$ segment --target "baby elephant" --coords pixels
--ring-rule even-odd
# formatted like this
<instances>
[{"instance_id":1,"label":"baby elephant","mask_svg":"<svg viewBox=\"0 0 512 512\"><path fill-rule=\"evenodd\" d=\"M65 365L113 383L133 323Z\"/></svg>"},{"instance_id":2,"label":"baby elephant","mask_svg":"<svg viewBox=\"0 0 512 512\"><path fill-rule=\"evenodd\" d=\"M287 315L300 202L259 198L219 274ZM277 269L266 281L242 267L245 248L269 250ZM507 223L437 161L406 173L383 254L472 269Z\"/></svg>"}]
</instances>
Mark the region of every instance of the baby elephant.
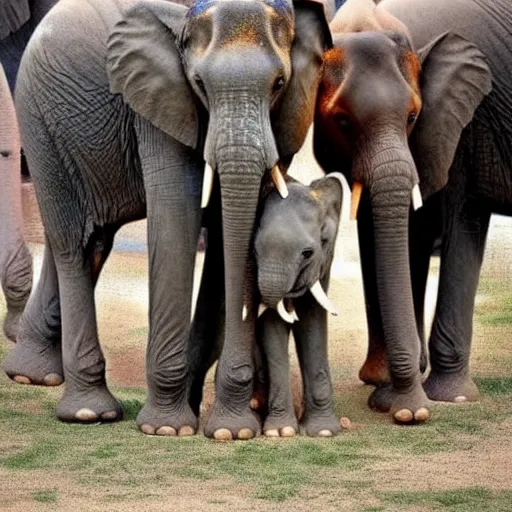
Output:
<instances>
[{"instance_id":1,"label":"baby elephant","mask_svg":"<svg viewBox=\"0 0 512 512\"><path fill-rule=\"evenodd\" d=\"M348 217L350 189L343 176L338 173L334 173L307 186L296 182L288 183L289 197L285 200L273 189L263 202L260 220L256 232L254 245L258 276L258 285L264 310L257 322L257 339L263 353L269 386L268 411L263 430L266 436L294 436L299 428L294 411L289 376L288 345L289 333L293 331L303 379L303 411L301 423L309 436L332 436L341 430L333 411L331 378L327 355L327 312L336 313L326 294L341 210L343 205L343 217Z\"/></svg>"}]
</instances>

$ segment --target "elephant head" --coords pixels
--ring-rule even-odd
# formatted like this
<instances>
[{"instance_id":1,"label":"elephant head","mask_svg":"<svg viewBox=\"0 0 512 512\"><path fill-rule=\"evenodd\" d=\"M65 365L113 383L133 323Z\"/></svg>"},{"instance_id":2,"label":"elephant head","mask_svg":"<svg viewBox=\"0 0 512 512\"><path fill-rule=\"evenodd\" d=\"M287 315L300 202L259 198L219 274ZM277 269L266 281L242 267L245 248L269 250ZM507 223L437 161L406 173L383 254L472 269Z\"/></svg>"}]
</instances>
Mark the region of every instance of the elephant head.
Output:
<instances>
[{"instance_id":1,"label":"elephant head","mask_svg":"<svg viewBox=\"0 0 512 512\"><path fill-rule=\"evenodd\" d=\"M413 48L407 27L385 10L386 1L376 6L372 0L348 0L330 24L334 47L326 52L323 74L319 89L315 119L314 149L316 158L325 170L343 172L352 184L353 198L363 187L367 193L374 225L377 289L387 347L397 346L402 356L411 354L408 344L418 338L414 317L408 254L408 226L411 202L415 209L421 206L423 200L445 186L463 128L471 121L477 107L491 88L490 72L483 55L472 43L453 33L444 33L417 51ZM410 386L408 371L412 357L401 357L404 367L395 373L404 377L404 386Z\"/></svg>"},{"instance_id":2,"label":"elephant head","mask_svg":"<svg viewBox=\"0 0 512 512\"><path fill-rule=\"evenodd\" d=\"M341 216L348 218L348 203L346 193L350 194L350 190L343 176L338 173L333 173L325 178L314 181L308 186L295 182L288 183L289 200L282 201L277 191L273 190L263 199L259 223L256 229L254 247L259 289L263 305L275 308L284 320L291 323L297 319L293 311L290 313L285 309L284 300L300 297L310 290L317 301L331 313L335 312L320 283L329 275L340 217L343 203L345 214Z\"/></svg>"}]
</instances>

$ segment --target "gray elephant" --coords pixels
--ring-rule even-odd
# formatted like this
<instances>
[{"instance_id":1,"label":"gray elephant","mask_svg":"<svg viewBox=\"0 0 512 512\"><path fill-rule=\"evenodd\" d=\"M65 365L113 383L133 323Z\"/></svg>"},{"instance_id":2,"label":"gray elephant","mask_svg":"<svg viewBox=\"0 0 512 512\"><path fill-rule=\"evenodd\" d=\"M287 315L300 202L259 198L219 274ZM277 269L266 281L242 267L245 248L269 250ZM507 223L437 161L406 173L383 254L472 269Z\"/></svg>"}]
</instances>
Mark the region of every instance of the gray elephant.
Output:
<instances>
[{"instance_id":1,"label":"gray elephant","mask_svg":"<svg viewBox=\"0 0 512 512\"><path fill-rule=\"evenodd\" d=\"M205 428L205 435L226 438L251 438L260 427L249 407L253 371L252 360L257 305L252 299L256 285L246 266L261 182L272 174L286 197L286 186L281 175L302 143L312 118L323 52L331 41L322 6L314 2L198 1L189 8L168 1L96 0L60 0L37 28L22 59L16 97L24 143L47 236L41 281L28 304L23 320L21 340L3 366L12 379L39 384L58 384L65 378L66 388L57 408L57 417L69 421L118 420L123 413L105 383L105 362L98 342L93 287L111 248L116 230L125 223L148 215L150 321L147 357L148 400L136 419L141 430L148 434L189 435L197 430L197 415L188 401L188 345L195 249L202 217L201 205L206 207L212 187L220 186L222 201L223 252L225 264L226 334L218 371L216 402ZM59 311L62 318L62 334L56 326ZM214 216L213 209L205 209L205 217ZM191 346L197 343L192 329ZM243 320L244 303L249 314Z\"/></svg>"},{"instance_id":2,"label":"gray elephant","mask_svg":"<svg viewBox=\"0 0 512 512\"><path fill-rule=\"evenodd\" d=\"M6 336L13 341L16 340L19 320L28 300L32 285L32 260L23 237L23 228L21 198L20 161L20 143L16 116L13 102L3 69L0 64L0 107L2 114L0 122L0 180L1 186L0 203L0 281L6 299L7 311L3 326Z\"/></svg>"},{"instance_id":3,"label":"gray elephant","mask_svg":"<svg viewBox=\"0 0 512 512\"><path fill-rule=\"evenodd\" d=\"M468 372L474 300L490 212L511 213L512 195L509 185L512 168L512 47L508 43L512 29L512 13L508 0L383 0L377 7L369 0L348 0L330 24L335 48L327 52L315 119L315 155L326 171L342 171L357 191L364 187L358 217L358 225L370 339L369 354L361 373L362 379L379 384L386 379L388 361L392 386L379 386L370 397L370 405L382 411L391 410L395 420L401 423L420 422L429 419L428 399L451 401L474 400L477 390ZM432 370L423 387L421 372L427 359L420 360L420 340L423 336L423 305L425 285L433 239L441 233L443 238L440 284L435 320L429 343Z\"/></svg>"},{"instance_id":4,"label":"gray elephant","mask_svg":"<svg viewBox=\"0 0 512 512\"><path fill-rule=\"evenodd\" d=\"M296 434L298 426L293 404L289 378L288 345L289 333L293 330L303 381L303 411L301 422L307 434L313 436L332 436L340 431L340 424L333 411L332 388L327 352L327 312L336 313L326 294L343 199L345 209L350 204L347 200L350 190L347 183L342 193L343 176L337 172L306 186L297 182L288 183L289 201L282 201L275 189L263 200L261 217L255 233L255 255L258 285L264 310L257 322L257 341L261 345L264 361L263 366L268 372L268 410L263 429L265 436L290 437Z\"/></svg>"}]
</instances>

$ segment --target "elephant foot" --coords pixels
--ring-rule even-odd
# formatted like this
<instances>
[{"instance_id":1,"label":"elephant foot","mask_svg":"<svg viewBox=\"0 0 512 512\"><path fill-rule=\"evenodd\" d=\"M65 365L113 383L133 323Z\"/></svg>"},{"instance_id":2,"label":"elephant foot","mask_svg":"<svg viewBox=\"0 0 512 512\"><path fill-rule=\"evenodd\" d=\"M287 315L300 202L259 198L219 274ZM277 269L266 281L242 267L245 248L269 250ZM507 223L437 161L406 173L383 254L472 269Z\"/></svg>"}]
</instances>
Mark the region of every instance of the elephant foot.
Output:
<instances>
[{"instance_id":1,"label":"elephant foot","mask_svg":"<svg viewBox=\"0 0 512 512\"><path fill-rule=\"evenodd\" d=\"M294 413L293 412L285 415L275 415L270 412L264 423L263 432L266 437L295 437L298 431L298 423Z\"/></svg>"},{"instance_id":2,"label":"elephant foot","mask_svg":"<svg viewBox=\"0 0 512 512\"><path fill-rule=\"evenodd\" d=\"M20 308L9 308L8 306L3 326L5 336L14 343L17 339L19 322L24 309L24 307Z\"/></svg>"},{"instance_id":3,"label":"elephant foot","mask_svg":"<svg viewBox=\"0 0 512 512\"><path fill-rule=\"evenodd\" d=\"M93 386L84 390L66 389L60 401L57 406L56 415L59 420L67 422L84 423L107 422L120 421L123 417L123 412L121 407L105 385Z\"/></svg>"},{"instance_id":4,"label":"elephant foot","mask_svg":"<svg viewBox=\"0 0 512 512\"><path fill-rule=\"evenodd\" d=\"M7 375L17 383L47 386L59 386L64 380L64 374L62 364L62 357L60 344L46 341L38 343L29 342L21 339L7 356L3 364L3 368Z\"/></svg>"},{"instance_id":5,"label":"elephant foot","mask_svg":"<svg viewBox=\"0 0 512 512\"><path fill-rule=\"evenodd\" d=\"M164 408L166 409L156 408L147 402L138 414L136 422L141 432L147 435L168 436L178 436L182 437L189 436L196 434L198 426L198 418L188 404L178 409Z\"/></svg>"},{"instance_id":6,"label":"elephant foot","mask_svg":"<svg viewBox=\"0 0 512 512\"><path fill-rule=\"evenodd\" d=\"M458 403L478 401L479 397L479 391L473 379L465 372L464 374L458 373L443 373L432 371L431 372L423 386L427 395L431 400Z\"/></svg>"},{"instance_id":7,"label":"elephant foot","mask_svg":"<svg viewBox=\"0 0 512 512\"><path fill-rule=\"evenodd\" d=\"M206 423L204 431L206 436L217 440L228 441L237 439L242 440L251 439L260 433L260 423L255 413L248 407L239 413L232 412L216 403Z\"/></svg>"},{"instance_id":8,"label":"elephant foot","mask_svg":"<svg viewBox=\"0 0 512 512\"><path fill-rule=\"evenodd\" d=\"M365 383L365 384L377 386L390 383L391 381L386 353L382 347L378 346L369 352L365 361L359 372L359 379Z\"/></svg>"},{"instance_id":9,"label":"elephant foot","mask_svg":"<svg viewBox=\"0 0 512 512\"><path fill-rule=\"evenodd\" d=\"M394 421L399 424L413 424L422 423L428 420L432 414L427 406L429 401L427 396L420 385L414 387L410 390L406 392L398 392L393 389L392 385L387 385L375 389L368 399L368 403L369 407L380 412L391 412Z\"/></svg>"},{"instance_id":10,"label":"elephant foot","mask_svg":"<svg viewBox=\"0 0 512 512\"><path fill-rule=\"evenodd\" d=\"M342 429L339 420L332 411L307 411L301 421L301 425L308 436L315 437L332 437L339 433Z\"/></svg>"}]
</instances>

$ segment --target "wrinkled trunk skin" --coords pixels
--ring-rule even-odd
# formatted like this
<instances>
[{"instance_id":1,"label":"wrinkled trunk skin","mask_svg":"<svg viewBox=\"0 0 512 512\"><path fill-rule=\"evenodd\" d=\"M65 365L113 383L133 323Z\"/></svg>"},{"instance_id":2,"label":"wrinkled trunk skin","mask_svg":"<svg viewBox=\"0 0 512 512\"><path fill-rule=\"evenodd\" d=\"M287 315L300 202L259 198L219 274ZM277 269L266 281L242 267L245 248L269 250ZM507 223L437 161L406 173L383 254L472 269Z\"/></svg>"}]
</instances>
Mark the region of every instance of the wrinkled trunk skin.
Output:
<instances>
[{"instance_id":1,"label":"wrinkled trunk skin","mask_svg":"<svg viewBox=\"0 0 512 512\"><path fill-rule=\"evenodd\" d=\"M239 428L249 427L256 433L258 426L250 415L249 405L252 389L253 367L252 354L255 336L254 308L252 302L255 288L254 275L248 271L248 258L258 203L262 177L268 166L268 149L265 144L266 124L270 128L268 113L265 118L264 111L254 98L242 101L239 95L235 97L226 96L218 101L219 110L213 109L205 152L206 158L216 170L220 180L225 270L226 312L226 327L225 340L218 367L216 383L216 403L205 429L205 435L212 436L217 428L228 424L235 437ZM249 314L245 322L241 317L245 299ZM270 152L275 152L275 148L270 148Z\"/></svg>"},{"instance_id":2,"label":"wrinkled trunk skin","mask_svg":"<svg viewBox=\"0 0 512 512\"><path fill-rule=\"evenodd\" d=\"M0 110L2 114L0 121L0 267L0 279L7 303L7 315L4 322L4 330L8 338L15 341L19 319L27 301L32 287L32 263L31 258L23 238L23 229L21 199L20 143L14 107L5 76L0 66Z\"/></svg>"},{"instance_id":3,"label":"wrinkled trunk skin","mask_svg":"<svg viewBox=\"0 0 512 512\"><path fill-rule=\"evenodd\" d=\"M376 272L378 296L381 311L386 347L394 389L398 391L406 391L417 385L419 377L419 342L415 319L409 265L408 226L412 184L411 173L415 168L403 161L397 161L389 165L379 179L374 180L370 187L370 197L372 205L375 233Z\"/></svg>"},{"instance_id":4,"label":"wrinkled trunk skin","mask_svg":"<svg viewBox=\"0 0 512 512\"><path fill-rule=\"evenodd\" d=\"M261 294L262 303L275 309L278 303L290 290L294 284L294 278L298 274L293 272L287 268L282 268L274 262L268 263L260 263L257 270L258 274L258 288Z\"/></svg>"}]
</instances>

